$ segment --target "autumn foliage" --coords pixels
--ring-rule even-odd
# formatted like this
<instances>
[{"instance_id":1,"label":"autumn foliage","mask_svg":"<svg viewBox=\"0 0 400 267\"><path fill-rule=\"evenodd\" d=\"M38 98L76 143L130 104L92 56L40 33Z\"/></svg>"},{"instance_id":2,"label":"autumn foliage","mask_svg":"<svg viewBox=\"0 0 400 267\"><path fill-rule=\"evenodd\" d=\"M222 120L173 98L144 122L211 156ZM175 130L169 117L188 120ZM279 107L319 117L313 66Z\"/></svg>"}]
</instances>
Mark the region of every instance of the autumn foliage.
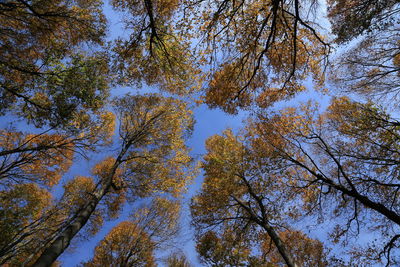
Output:
<instances>
[{"instance_id":1,"label":"autumn foliage","mask_svg":"<svg viewBox=\"0 0 400 267\"><path fill-rule=\"evenodd\" d=\"M234 0L87 0L4 0L0 5L0 266L60 266L68 253L87 255L86 243L93 245L93 252L80 266L152 266L189 267L197 264L183 241L192 240L198 255L197 263L207 266L269 266L399 266L400 228L399 192L400 156L400 121L398 117L400 82L399 20L400 2L395 0ZM195 119L213 121L195 112L202 103L210 109L220 109L231 118L246 111L242 126L212 133L205 142L205 153L199 156L198 140L190 139L193 132L199 137ZM203 181L196 185L186 194L193 181Z\"/></svg>"}]
</instances>

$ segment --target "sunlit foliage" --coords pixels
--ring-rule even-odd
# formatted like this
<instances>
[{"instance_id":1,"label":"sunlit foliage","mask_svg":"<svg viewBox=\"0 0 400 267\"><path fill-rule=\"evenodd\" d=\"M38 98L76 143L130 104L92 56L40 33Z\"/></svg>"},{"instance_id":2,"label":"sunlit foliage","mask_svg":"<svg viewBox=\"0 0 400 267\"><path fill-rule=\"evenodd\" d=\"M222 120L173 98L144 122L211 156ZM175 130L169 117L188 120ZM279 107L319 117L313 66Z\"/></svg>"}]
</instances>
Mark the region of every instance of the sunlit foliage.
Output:
<instances>
[{"instance_id":1,"label":"sunlit foliage","mask_svg":"<svg viewBox=\"0 0 400 267\"><path fill-rule=\"evenodd\" d=\"M91 240L107 224L118 218L118 222L98 243L91 260L80 263L85 266L155 266L162 261L169 267L189 267L191 263L179 249L180 215L185 199L184 194L198 172L187 142L195 126L191 107L202 103L231 114L244 110L251 110L241 130L229 129L208 138L201 166L204 172L204 181L199 191L194 193L190 207L197 253L202 264L210 266L310 266L399 265L400 227L399 195L400 123L394 111L398 109L400 57L399 18L400 2L396 0L248 0L111 0L107 3L100 0L6 0L0 2L0 266L59 266L58 257L84 240ZM331 101L328 107L318 105L315 99L303 104L293 103L280 110L276 105L313 90L318 91ZM155 94L121 95L118 87L128 87L132 90L144 87ZM116 25L107 22L104 11L120 19ZM350 93L357 98L334 96L338 92ZM328 60L333 49L337 52L333 61ZM331 84L325 84L327 69ZM327 18L332 25L323 28ZM337 256L337 248L345 253Z\"/></svg>"}]
</instances>

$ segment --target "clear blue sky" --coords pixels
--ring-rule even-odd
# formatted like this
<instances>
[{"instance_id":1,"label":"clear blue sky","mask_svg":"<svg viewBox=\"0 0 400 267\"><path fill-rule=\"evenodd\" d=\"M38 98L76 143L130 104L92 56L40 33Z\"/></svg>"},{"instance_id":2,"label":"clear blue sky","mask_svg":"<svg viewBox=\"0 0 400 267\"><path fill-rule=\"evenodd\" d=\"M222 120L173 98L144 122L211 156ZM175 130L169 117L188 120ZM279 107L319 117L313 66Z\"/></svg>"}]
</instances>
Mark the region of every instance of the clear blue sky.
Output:
<instances>
[{"instance_id":1,"label":"clear blue sky","mask_svg":"<svg viewBox=\"0 0 400 267\"><path fill-rule=\"evenodd\" d=\"M228 115L218 110L210 110L204 104L193 109L196 122L193 134L188 143L192 150L192 156L199 159L205 151L204 144L206 139L210 136L221 132L228 127L235 129L239 128L245 113L243 112L236 116ZM120 222L126 219L131 210L135 208L127 205L121 215L117 220L110 222L106 222L104 226L96 236L87 241L77 240L73 240L72 247L59 258L63 265L68 267L76 265L83 261L89 260L92 257L95 246L112 228ZM201 266L197 259L194 246L193 237L193 233L189 226L190 222L190 217L188 211L188 204L192 195L201 187L202 175L199 175L190 187L188 192L185 197L185 206L182 213L182 231L179 242L179 249L183 251L194 266ZM121 17L110 8L107 3L104 10L109 22L109 31L108 38L111 40L119 36L123 36L127 33L122 29ZM93 155L90 161L81 160L73 166L71 170L63 179L64 182L70 179L75 175L88 175L92 166L97 162L101 160L107 152L103 154ZM121 95L127 93L133 94L154 91L153 89L147 88L138 89L134 88L113 88L112 95ZM62 182L55 190L56 195L60 195L62 191ZM158 253L160 257L162 253Z\"/></svg>"},{"instance_id":2,"label":"clear blue sky","mask_svg":"<svg viewBox=\"0 0 400 267\"><path fill-rule=\"evenodd\" d=\"M200 159L201 155L205 152L204 144L206 139L213 134L220 133L228 127L235 129L239 129L244 114L242 113L236 116L230 116L218 110L210 110L204 104L199 107L194 109L194 113L196 121L195 128L192 136L188 143L192 150L192 155ZM111 230L113 226L126 219L130 211L134 207L126 206L122 214L119 219L111 222L106 222L101 231L93 238L88 241L81 241L77 243L75 239L73 242L75 248L65 253L59 258L63 265L68 267L76 265L83 261L90 259L93 254L94 248L99 241ZM197 260L195 252L192 231L189 227L190 220L188 212L188 207L183 207L182 222L183 227L180 242L180 248L195 266L201 266ZM92 158L91 162L81 161L74 165L70 173L64 177L66 180L71 178L76 174L87 174L93 165L101 159L103 155L97 155L95 159ZM188 193L185 197L185 204L189 203L190 197L201 187L202 176L200 175L190 187ZM133 93L137 91L135 89Z\"/></svg>"},{"instance_id":3,"label":"clear blue sky","mask_svg":"<svg viewBox=\"0 0 400 267\"><path fill-rule=\"evenodd\" d=\"M247 116L246 112L242 112L235 116L226 114L219 110L210 110L204 105L194 108L194 114L196 122L193 134L188 144L192 150L192 156L198 159L205 153L205 140L212 135L221 133L224 129L229 128L236 130L242 126L242 120ZM76 265L91 258L96 244L116 225L120 222L127 219L128 213L136 207L126 206L119 219L111 222L106 222L104 226L96 236L87 241L81 241L73 240L72 247L59 258L63 265L68 267ZM201 173L195 180L185 197L185 204L182 215L182 231L179 248L183 251L194 266L201 266L197 258L195 251L193 237L193 230L189 228L190 218L187 206L191 197L200 189L203 178ZM123 36L127 33L122 29L121 17L111 9L107 2L104 10L109 22L109 33L108 38L111 40L119 36ZM87 175L93 165L102 159L107 152L103 154L93 155L90 161L81 160L73 166L71 170L63 179L64 182L76 175ZM322 95L308 92L302 94L291 101L277 105L277 109L289 105L300 100L307 100L311 98L322 100ZM138 89L134 88L113 88L112 95L120 95L128 92L132 94L148 92L154 90L147 88ZM57 195L61 194L62 188L60 184L55 190ZM310 83L307 87L311 87ZM160 252L157 256L161 256Z\"/></svg>"},{"instance_id":4,"label":"clear blue sky","mask_svg":"<svg viewBox=\"0 0 400 267\"><path fill-rule=\"evenodd\" d=\"M243 120L247 116L247 112L242 112L235 116L227 114L219 110L209 110L205 104L194 108L194 114L196 122L193 134L188 143L192 150L192 156L199 160L205 152L205 142L207 138L215 134L220 134L224 129L229 128L236 130L241 129ZM126 205L120 217L116 220L110 222L106 222L98 234L88 240L80 240L74 239L69 249L63 254L59 258L63 266L69 267L75 266L84 261L88 260L92 257L95 246L110 230L120 222L127 219L128 215L136 206ZM201 174L195 179L184 198L185 202L182 214L182 232L178 243L180 250L184 252L190 261L195 266L201 266L196 256L193 231L190 227L190 215L188 211L188 204L192 196L200 189L203 178ZM62 195L62 185L67 181L77 175L89 175L92 167L106 156L112 153L109 149L99 153L90 155L90 160L77 160L68 173L63 178L60 184L54 188L53 192L56 197ZM322 107L326 106L330 97L316 92L312 90L312 85L309 81L306 85L309 90L297 96L290 101L278 103L274 108L278 109L312 99L318 101ZM127 32L123 30L123 26L120 15L114 12L108 4L108 0L106 0L104 11L109 22L108 39L112 40L119 36L126 36ZM154 89L146 88L139 89L133 88L113 88L112 93L114 96L129 93L133 94L154 91ZM20 129L24 128L25 131L36 131L38 130L28 126L22 122L17 121L12 117L3 117L0 126L13 122L15 126L18 125ZM322 238L322 232L316 231L312 236ZM325 18L324 20L318 21L323 25L329 27L328 23ZM168 255L159 251L156 256Z\"/></svg>"}]
</instances>

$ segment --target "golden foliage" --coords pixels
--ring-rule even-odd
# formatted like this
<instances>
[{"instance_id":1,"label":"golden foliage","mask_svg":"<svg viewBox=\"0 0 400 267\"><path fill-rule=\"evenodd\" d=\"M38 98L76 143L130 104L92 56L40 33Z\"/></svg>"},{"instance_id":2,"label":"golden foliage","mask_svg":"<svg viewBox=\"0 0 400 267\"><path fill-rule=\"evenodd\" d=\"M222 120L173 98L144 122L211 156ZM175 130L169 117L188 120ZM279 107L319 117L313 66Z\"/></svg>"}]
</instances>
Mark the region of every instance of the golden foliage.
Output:
<instances>
[{"instance_id":1,"label":"golden foliage","mask_svg":"<svg viewBox=\"0 0 400 267\"><path fill-rule=\"evenodd\" d=\"M291 230L286 230L279 233L282 240L287 246L291 253L295 259L296 264L300 266L306 266L325 267L330 266L328 261L327 252L323 245L321 241L311 238L299 231ZM262 240L261 246L262 254L268 256L268 262L273 266L279 266L284 263L278 251L273 247L271 247L271 241L268 235L264 234L260 237Z\"/></svg>"},{"instance_id":2,"label":"golden foliage","mask_svg":"<svg viewBox=\"0 0 400 267\"><path fill-rule=\"evenodd\" d=\"M110 231L95 249L95 254L92 260L84 264L84 266L92 267L99 266L112 266L121 265L125 266L128 265L152 267L156 266L155 263L153 253L153 244L149 236L137 225L132 222L125 221L120 223Z\"/></svg>"},{"instance_id":3,"label":"golden foliage","mask_svg":"<svg viewBox=\"0 0 400 267\"><path fill-rule=\"evenodd\" d=\"M72 164L74 153L74 141L65 136L57 134L24 134L19 132L0 130L0 144L2 160L2 164L0 177L11 182L11 178L21 180L27 179L51 187L58 183L62 175L68 171Z\"/></svg>"},{"instance_id":4,"label":"golden foliage","mask_svg":"<svg viewBox=\"0 0 400 267\"><path fill-rule=\"evenodd\" d=\"M310 3L295 5L299 2L287 2L263 0L241 1L237 2L227 1L189 1L184 2L184 12L191 12L198 15L189 15L184 18L182 24L183 32L193 32L194 37L202 41L201 45L198 50L200 64L204 65L207 78L205 85L206 92L204 101L211 107L219 107L230 113L236 113L239 108L248 108L257 104L263 107L272 106L276 101L288 99L297 93L306 90L302 83L309 77L313 77L316 87L321 87L324 81L322 67L328 53L328 46L323 37L315 29L319 26L305 18L306 8Z\"/></svg>"},{"instance_id":5,"label":"golden foliage","mask_svg":"<svg viewBox=\"0 0 400 267\"><path fill-rule=\"evenodd\" d=\"M124 176L124 183L131 189L134 196L145 196L151 194L166 193L170 193L174 196L178 196L185 191L187 186L194 177L195 173L193 169L192 159L189 155L189 150L184 141L191 132L193 124L192 112L188 108L187 104L181 101L170 98L162 98L156 95L148 95L141 97L138 96L134 97L128 96L116 102L121 120L121 135L126 142L134 142L134 147L127 152L125 167L130 176Z\"/></svg>"}]
</instances>

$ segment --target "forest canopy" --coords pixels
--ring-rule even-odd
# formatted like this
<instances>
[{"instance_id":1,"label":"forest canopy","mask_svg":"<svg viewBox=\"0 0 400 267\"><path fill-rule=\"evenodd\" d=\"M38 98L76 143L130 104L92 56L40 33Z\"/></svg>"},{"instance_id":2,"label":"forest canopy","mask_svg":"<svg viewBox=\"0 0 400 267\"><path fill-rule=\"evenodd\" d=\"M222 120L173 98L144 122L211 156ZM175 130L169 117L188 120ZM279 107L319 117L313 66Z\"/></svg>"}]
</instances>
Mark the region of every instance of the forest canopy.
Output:
<instances>
[{"instance_id":1,"label":"forest canopy","mask_svg":"<svg viewBox=\"0 0 400 267\"><path fill-rule=\"evenodd\" d=\"M75 255L79 266L167 266L171 267L212 266L296 267L307 266L400 266L400 120L399 116L400 74L400 2L394 0L88 0L3 0L0 6L0 266L67 266L66 255ZM225 124L216 126L216 116L221 116Z\"/></svg>"}]
</instances>

